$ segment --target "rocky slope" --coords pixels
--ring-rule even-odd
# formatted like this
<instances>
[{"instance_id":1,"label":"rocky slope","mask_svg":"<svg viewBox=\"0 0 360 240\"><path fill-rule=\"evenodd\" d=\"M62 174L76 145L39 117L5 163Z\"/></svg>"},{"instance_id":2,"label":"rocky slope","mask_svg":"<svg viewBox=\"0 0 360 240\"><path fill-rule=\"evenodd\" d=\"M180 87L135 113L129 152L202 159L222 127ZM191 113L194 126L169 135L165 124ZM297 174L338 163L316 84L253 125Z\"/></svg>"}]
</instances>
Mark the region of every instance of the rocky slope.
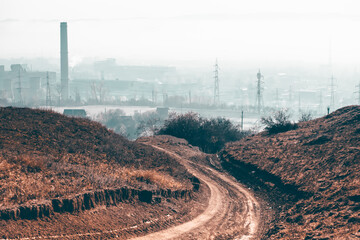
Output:
<instances>
[{"instance_id":1,"label":"rocky slope","mask_svg":"<svg viewBox=\"0 0 360 240\"><path fill-rule=\"evenodd\" d=\"M267 236L272 239L351 239L360 238L360 106L350 106L338 110L324 117L310 121L299 123L298 128L287 132L270 135L264 132L227 145L220 155L226 168L245 181L253 181L257 187L264 189L272 196L275 207L281 209L278 218Z\"/></svg>"}]
</instances>

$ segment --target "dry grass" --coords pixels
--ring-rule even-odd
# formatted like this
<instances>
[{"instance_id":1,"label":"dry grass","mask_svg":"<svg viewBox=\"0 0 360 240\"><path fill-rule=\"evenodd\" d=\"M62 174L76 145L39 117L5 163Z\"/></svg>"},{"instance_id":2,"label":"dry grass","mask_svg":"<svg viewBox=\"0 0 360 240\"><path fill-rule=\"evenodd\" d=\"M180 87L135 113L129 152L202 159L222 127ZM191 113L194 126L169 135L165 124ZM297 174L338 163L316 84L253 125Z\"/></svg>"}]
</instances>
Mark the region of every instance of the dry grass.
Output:
<instances>
[{"instance_id":1,"label":"dry grass","mask_svg":"<svg viewBox=\"0 0 360 240\"><path fill-rule=\"evenodd\" d=\"M151 170L137 169L133 167L128 168L123 167L116 163L80 164L75 160L81 156L68 154L60 159L45 159L43 157L22 154L11 159L11 163L3 157L0 157L0 207L9 205L26 203L32 200L41 200L64 196L91 190L105 188L118 187L126 185L131 187L153 189L161 188L166 189L184 189L190 185L181 183L171 176L161 171Z\"/></svg>"},{"instance_id":2,"label":"dry grass","mask_svg":"<svg viewBox=\"0 0 360 240\"><path fill-rule=\"evenodd\" d=\"M145 189L169 188L176 189L190 188L189 175L184 167L168 156L148 146L129 141L98 124L85 119L70 118L51 112L27 109L7 108L0 108L0 207L47 199L75 194L90 190L105 188L128 186Z\"/></svg>"},{"instance_id":3,"label":"dry grass","mask_svg":"<svg viewBox=\"0 0 360 240\"><path fill-rule=\"evenodd\" d=\"M279 219L272 231L273 234L270 239L349 239L359 234L360 212L360 181L359 177L360 167L360 106L350 106L340 109L324 117L306 122L298 123L298 129L273 135L261 133L238 142L230 144L224 149L221 156L231 164L242 166L248 166L252 165L279 178L284 183L291 185L308 194L299 195L299 199L294 199L294 202L288 201L282 204L283 209L280 213ZM257 169L254 178L261 178L262 172ZM275 201L278 205L282 198L276 197ZM283 192L291 194L288 190L284 187ZM270 187L270 194L276 192ZM279 184L275 180L273 184Z\"/></svg>"},{"instance_id":4,"label":"dry grass","mask_svg":"<svg viewBox=\"0 0 360 240\"><path fill-rule=\"evenodd\" d=\"M170 175L158 172L154 170L145 170L127 169L123 169L122 173L123 173L124 178L128 180L134 180L147 183L148 184L154 184L164 189L178 189L185 188L184 184L181 183L177 181L172 177Z\"/></svg>"}]
</instances>

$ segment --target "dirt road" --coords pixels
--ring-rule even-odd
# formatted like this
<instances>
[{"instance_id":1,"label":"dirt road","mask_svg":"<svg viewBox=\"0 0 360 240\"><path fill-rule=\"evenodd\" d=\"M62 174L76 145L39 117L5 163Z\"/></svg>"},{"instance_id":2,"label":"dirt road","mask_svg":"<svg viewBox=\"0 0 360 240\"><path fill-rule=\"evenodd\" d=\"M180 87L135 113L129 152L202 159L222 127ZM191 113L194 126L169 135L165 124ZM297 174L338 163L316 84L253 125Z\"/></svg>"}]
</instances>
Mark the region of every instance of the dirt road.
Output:
<instances>
[{"instance_id":1,"label":"dirt road","mask_svg":"<svg viewBox=\"0 0 360 240\"><path fill-rule=\"evenodd\" d=\"M201 209L206 209L200 214L196 213L194 218L189 217L190 221L184 222L182 216L174 214L174 218L167 220L166 218L170 215L165 215L165 219L150 219L150 221L136 223L126 227L108 228L108 230L94 231L81 231L71 234L60 231L62 234L52 234L23 238L19 238L24 240L33 239L128 239L132 236L138 236L130 239L136 240L153 239L165 240L163 239L180 239L184 240L197 239L235 239L242 240L259 239L260 237L263 225L261 224L266 213L262 213L259 203L249 190L237 182L233 177L207 166L198 158L202 153L186 146L177 145L177 150L171 147L163 147L155 146L148 142L144 142L174 157L188 169L188 171L201 180L202 184L207 185L210 192L207 207L205 199ZM146 235L140 236L146 232L156 231L156 229L164 229L159 231L150 233ZM117 207L113 206L115 212L118 212L121 206ZM193 209L200 209L197 204ZM183 222L177 225L177 222ZM110 208L106 208L108 212Z\"/></svg>"},{"instance_id":2,"label":"dirt road","mask_svg":"<svg viewBox=\"0 0 360 240\"><path fill-rule=\"evenodd\" d=\"M191 173L197 177L210 188L211 194L208 206L204 212L192 220L183 224L176 226L140 237L133 238L133 240L156 239L243 239L259 239L259 224L261 215L259 204L251 192L240 184L232 177L208 167L200 164L196 164L189 160L182 157L175 153L156 146L154 147L171 155L183 164Z\"/></svg>"}]
</instances>

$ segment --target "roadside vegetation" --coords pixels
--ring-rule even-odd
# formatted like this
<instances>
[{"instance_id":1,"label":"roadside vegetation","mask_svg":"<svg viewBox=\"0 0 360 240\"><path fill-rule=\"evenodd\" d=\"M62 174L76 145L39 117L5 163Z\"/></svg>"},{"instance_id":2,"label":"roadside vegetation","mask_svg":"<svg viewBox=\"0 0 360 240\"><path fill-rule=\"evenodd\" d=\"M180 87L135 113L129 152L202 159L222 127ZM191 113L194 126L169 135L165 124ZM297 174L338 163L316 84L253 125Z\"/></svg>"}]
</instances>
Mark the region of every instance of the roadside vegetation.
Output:
<instances>
[{"instance_id":1,"label":"roadside vegetation","mask_svg":"<svg viewBox=\"0 0 360 240\"><path fill-rule=\"evenodd\" d=\"M199 114L193 112L189 112L184 114L178 114L174 113L170 115L169 119L165 120L164 125L155 133L159 135L170 135L187 140L191 145L198 146L203 151L207 153L215 153L225 146L226 142L236 141L248 135L249 131L241 131L238 126L234 125L230 120L221 117L208 119L200 117Z\"/></svg>"}]
</instances>

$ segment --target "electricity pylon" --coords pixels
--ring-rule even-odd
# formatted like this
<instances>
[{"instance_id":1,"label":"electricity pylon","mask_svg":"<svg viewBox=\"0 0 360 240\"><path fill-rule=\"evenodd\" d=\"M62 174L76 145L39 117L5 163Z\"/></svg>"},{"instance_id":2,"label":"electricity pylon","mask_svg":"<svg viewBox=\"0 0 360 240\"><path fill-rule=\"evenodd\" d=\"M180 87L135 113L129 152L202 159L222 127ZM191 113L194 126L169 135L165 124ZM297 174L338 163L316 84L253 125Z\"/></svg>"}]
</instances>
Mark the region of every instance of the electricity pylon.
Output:
<instances>
[{"instance_id":1,"label":"electricity pylon","mask_svg":"<svg viewBox=\"0 0 360 240\"><path fill-rule=\"evenodd\" d=\"M216 105L220 103L219 85L219 79L218 75L219 69L218 63L216 58L216 62L214 66L215 67L214 74L214 85L215 83L214 88L214 105Z\"/></svg>"},{"instance_id":2,"label":"electricity pylon","mask_svg":"<svg viewBox=\"0 0 360 240\"><path fill-rule=\"evenodd\" d=\"M50 106L52 105L51 100L50 88L49 79L49 74L47 71L47 75L46 77L47 81L46 85L47 83L46 88L46 106Z\"/></svg>"},{"instance_id":3,"label":"electricity pylon","mask_svg":"<svg viewBox=\"0 0 360 240\"><path fill-rule=\"evenodd\" d=\"M257 90L256 101L258 112L259 114L263 106L263 95L262 97L263 87L262 85L264 77L261 73L259 68L259 72L257 74Z\"/></svg>"},{"instance_id":4,"label":"electricity pylon","mask_svg":"<svg viewBox=\"0 0 360 240\"><path fill-rule=\"evenodd\" d=\"M334 78L332 74L332 77L329 79L331 79L330 92L330 105L329 105L332 110L334 110L335 104L335 91Z\"/></svg>"}]
</instances>

